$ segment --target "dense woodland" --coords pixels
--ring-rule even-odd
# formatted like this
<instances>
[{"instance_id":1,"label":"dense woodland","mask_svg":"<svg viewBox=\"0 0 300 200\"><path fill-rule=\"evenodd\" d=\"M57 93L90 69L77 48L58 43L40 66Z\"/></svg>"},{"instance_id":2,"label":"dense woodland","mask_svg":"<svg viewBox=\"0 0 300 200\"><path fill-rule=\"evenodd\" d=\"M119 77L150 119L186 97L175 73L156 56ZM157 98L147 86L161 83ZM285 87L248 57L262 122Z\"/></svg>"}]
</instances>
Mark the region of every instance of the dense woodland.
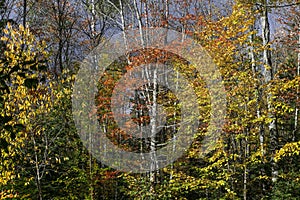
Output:
<instances>
[{"instance_id":1,"label":"dense woodland","mask_svg":"<svg viewBox=\"0 0 300 200\"><path fill-rule=\"evenodd\" d=\"M296 0L226 0L220 1L206 0L36 0L0 0L0 176L0 199L189 199L300 199L300 130L299 117L300 101L299 97L300 81L300 2ZM190 75L194 68L186 62L177 58L158 51L146 52L155 59L142 61L140 53L118 59L108 68L105 77L99 77L98 94L95 98L99 122L105 125L107 137L122 149L137 152L154 150L175 135L180 112L180 104L171 92L165 88L152 86L152 101L156 100L168 109L168 119L173 129L162 129L162 133L147 142L131 138L123 132L118 131L110 113L110 99L113 87L126 71L147 62L157 62L156 56L160 54L161 63L168 63L187 76L198 97L199 123L193 142L184 154L174 162L163 168L143 173L124 172L111 168L93 157L81 141L74 123L72 111L72 91L81 63L88 54L103 41L109 41L113 35L132 28L139 30L153 27L162 27L182 33L182 43L190 36L207 51L220 71L226 94L226 113L222 130L216 144L204 157L201 151L210 120L210 94L201 75ZM146 107L142 105L141 98L137 97L134 118L140 126L150 122Z\"/></svg>"}]
</instances>

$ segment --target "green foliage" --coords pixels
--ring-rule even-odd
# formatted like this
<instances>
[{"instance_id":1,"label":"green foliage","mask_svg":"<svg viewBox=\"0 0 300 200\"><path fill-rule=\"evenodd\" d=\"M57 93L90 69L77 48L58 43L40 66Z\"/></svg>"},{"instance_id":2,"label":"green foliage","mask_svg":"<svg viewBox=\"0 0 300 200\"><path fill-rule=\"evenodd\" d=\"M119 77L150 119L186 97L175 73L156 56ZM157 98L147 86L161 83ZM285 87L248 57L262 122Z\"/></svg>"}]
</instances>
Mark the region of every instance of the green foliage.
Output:
<instances>
[{"instance_id":1,"label":"green foliage","mask_svg":"<svg viewBox=\"0 0 300 200\"><path fill-rule=\"evenodd\" d=\"M293 180L285 179L278 180L274 186L271 198L275 200L286 199L294 200L298 199L300 195L299 190L300 192L300 184L299 177L297 180ZM289 175L295 177L299 176L299 174L297 173L289 173Z\"/></svg>"}]
</instances>

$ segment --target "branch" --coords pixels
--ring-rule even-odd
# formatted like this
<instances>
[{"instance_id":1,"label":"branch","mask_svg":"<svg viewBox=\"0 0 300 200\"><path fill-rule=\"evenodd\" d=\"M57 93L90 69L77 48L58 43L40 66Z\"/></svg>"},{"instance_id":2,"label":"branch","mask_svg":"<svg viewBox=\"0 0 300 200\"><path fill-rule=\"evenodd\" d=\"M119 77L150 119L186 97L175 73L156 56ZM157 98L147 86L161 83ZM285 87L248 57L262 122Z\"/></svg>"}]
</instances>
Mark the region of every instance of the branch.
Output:
<instances>
[{"instance_id":1,"label":"branch","mask_svg":"<svg viewBox=\"0 0 300 200\"><path fill-rule=\"evenodd\" d=\"M295 3L282 5L265 5L258 3L253 4L260 7L275 8L281 8L295 6L300 5L300 2Z\"/></svg>"},{"instance_id":2,"label":"branch","mask_svg":"<svg viewBox=\"0 0 300 200\"><path fill-rule=\"evenodd\" d=\"M109 0L106 1L111 5L119 12L120 12L120 10L114 3Z\"/></svg>"}]
</instances>

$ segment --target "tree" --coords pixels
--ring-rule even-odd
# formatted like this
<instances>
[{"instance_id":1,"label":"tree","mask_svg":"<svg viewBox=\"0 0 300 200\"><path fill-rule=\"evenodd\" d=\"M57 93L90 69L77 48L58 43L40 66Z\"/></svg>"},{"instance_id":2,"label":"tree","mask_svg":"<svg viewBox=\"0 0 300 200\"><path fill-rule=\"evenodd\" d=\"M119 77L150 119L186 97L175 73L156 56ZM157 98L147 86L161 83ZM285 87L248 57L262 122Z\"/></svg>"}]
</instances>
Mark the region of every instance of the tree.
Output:
<instances>
[{"instance_id":1,"label":"tree","mask_svg":"<svg viewBox=\"0 0 300 200\"><path fill-rule=\"evenodd\" d=\"M3 109L1 111L2 122L4 123L1 132L1 164L1 171L3 172L1 178L1 185L4 186L2 192L9 191L14 188L5 188L6 185L20 175L18 170L17 170L20 160L18 160L18 153L24 145L28 136L26 132L31 128L27 125L29 117L32 117L34 110L34 103L44 103L45 97L43 99L43 89L38 83L44 79L43 73L41 71L44 67L47 56L47 52L45 50L45 43L36 42L34 36L32 36L28 28L24 28L20 24L19 29L15 29L9 24L7 24L8 28L3 30L5 35L0 39L5 45L4 55L1 59L1 76L2 92L1 96Z\"/></svg>"}]
</instances>

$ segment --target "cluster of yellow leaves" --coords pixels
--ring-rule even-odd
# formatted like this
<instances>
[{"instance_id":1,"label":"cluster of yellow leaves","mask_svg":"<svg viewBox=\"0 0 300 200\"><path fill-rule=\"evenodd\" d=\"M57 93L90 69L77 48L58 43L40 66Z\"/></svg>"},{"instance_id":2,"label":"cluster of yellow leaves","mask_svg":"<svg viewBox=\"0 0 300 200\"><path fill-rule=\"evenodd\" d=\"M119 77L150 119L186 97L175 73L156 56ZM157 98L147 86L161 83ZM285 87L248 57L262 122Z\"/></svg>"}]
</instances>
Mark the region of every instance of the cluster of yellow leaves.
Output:
<instances>
[{"instance_id":1,"label":"cluster of yellow leaves","mask_svg":"<svg viewBox=\"0 0 300 200\"><path fill-rule=\"evenodd\" d=\"M250 9L241 4L236 4L233 8L231 15L224 17L217 21L208 21L206 25L196 32L196 38L199 38L201 45L209 52L213 59L216 64L220 67L229 65L233 63L234 56L238 53L239 48L244 46L247 42L249 35L252 34L249 30L249 26L253 24L254 19L250 14Z\"/></svg>"},{"instance_id":2,"label":"cluster of yellow leaves","mask_svg":"<svg viewBox=\"0 0 300 200\"><path fill-rule=\"evenodd\" d=\"M0 199L11 199L16 198L19 196L17 194L13 194L13 191L12 190L9 190L5 191L0 191Z\"/></svg>"},{"instance_id":3,"label":"cluster of yellow leaves","mask_svg":"<svg viewBox=\"0 0 300 200\"><path fill-rule=\"evenodd\" d=\"M240 141L244 141L250 139L245 134L245 127L250 124L254 124L256 117L256 107L257 101L254 97L255 89L255 81L253 78L250 64L243 61L244 57L243 53L248 52L249 42L249 36L254 33L249 29L254 23L255 19L251 8L242 3L238 3L234 6L231 14L216 21L208 21L205 25L200 27L196 33L196 37L200 43L209 53L218 67L222 75L224 85L227 91L227 103L228 115L224 129L225 138L235 139L236 137ZM214 151L213 155L205 160L209 165L197 171L201 176L199 188L206 189L224 188L227 192L227 198L233 199L238 195L233 192L228 184L229 181L236 181L235 177L233 177L231 169L243 169L244 164L237 164L241 157L240 155L228 152L226 150L225 143L228 141L220 141ZM197 158L198 152L204 144L196 144L195 141L189 153L189 157ZM258 130L257 127L252 129L255 138L257 136Z\"/></svg>"},{"instance_id":4,"label":"cluster of yellow leaves","mask_svg":"<svg viewBox=\"0 0 300 200\"><path fill-rule=\"evenodd\" d=\"M0 39L5 43L6 47L4 53L6 62L0 62L0 71L10 75L10 80L9 85L10 89L9 93L4 94L5 104L5 111L0 111L1 115L5 114L13 118L7 125L21 124L25 127L21 130L12 138L9 131L1 133L0 138L6 140L8 144L7 150L1 149L0 168L0 199L14 197L18 197L18 191L3 189L7 184L13 184L15 178L20 178L20 174L14 170L17 163L23 159L30 159L34 158L31 154L40 152L40 144L31 143L32 140L43 136L46 130L44 125L48 123L46 116L53 111L53 107L64 103L66 97L70 97L72 92L71 85L75 77L65 69L62 73L60 79L55 81L51 75L45 71L39 69L39 66L45 65L44 61L48 59L49 54L46 50L46 44L42 41L38 41L30 31L29 28L25 28L21 25L17 28L13 28L9 23L4 31L5 35ZM50 157L46 160L28 160L27 162L35 167L36 163L45 165L49 165L54 162L59 163L69 160L68 156L60 159L58 155L53 162ZM34 174L29 177L21 177L25 186L31 184L35 179ZM25 84L27 79L35 80L33 88ZM26 152L26 156L22 157L19 153ZM35 146L28 146L29 143ZM18 70L11 70L16 68L16 65Z\"/></svg>"},{"instance_id":5,"label":"cluster of yellow leaves","mask_svg":"<svg viewBox=\"0 0 300 200\"><path fill-rule=\"evenodd\" d=\"M13 119L6 124L12 127L17 124L22 124L25 128L18 131L14 137L11 136L13 130L1 133L0 138L4 139L9 144L7 150L1 149L0 178L0 187L5 185L20 175L15 172L14 167L13 158L19 159L20 149L24 148L25 142L30 138L30 134L39 134L44 130L34 124L36 117L40 114L48 112L51 106L51 97L49 89L45 83L38 82L35 88L26 87L25 81L29 79L39 81L41 78L46 76L46 74L39 71L39 65L42 65L48 54L45 50L46 46L44 42L39 42L30 32L29 28L26 28L21 25L16 29L9 24L7 24L7 28L3 30L5 35L0 39L5 45L4 57L5 62L0 62L0 73L9 75L9 80L8 84L10 91L2 96L5 100L4 106L6 111L0 111L0 115L4 116L4 112ZM12 191L2 191L2 195L12 196Z\"/></svg>"},{"instance_id":6,"label":"cluster of yellow leaves","mask_svg":"<svg viewBox=\"0 0 300 200\"><path fill-rule=\"evenodd\" d=\"M275 161L277 162L281 160L286 157L290 157L295 155L299 155L300 153L300 142L291 142L293 143L289 143L285 144L279 151L278 150L274 158Z\"/></svg>"},{"instance_id":7,"label":"cluster of yellow leaves","mask_svg":"<svg viewBox=\"0 0 300 200\"><path fill-rule=\"evenodd\" d=\"M256 100L249 98L253 92L254 82L249 74L249 70L240 70L243 68L243 64L239 62L240 52L246 47L249 42L249 36L254 33L250 31L249 28L254 22L254 18L250 7L248 7L243 4L238 3L234 5L232 12L229 16L223 17L216 21L207 21L205 25L200 27L198 31L196 30L195 37L200 43L209 53L218 67L222 75L224 84L228 98L227 100L228 106L228 110L233 113L239 113L236 118L232 116L228 119L229 121L226 125L226 131L232 133L236 133L238 134L243 132L243 124L247 124L250 120L254 120L255 118L253 110ZM246 113L244 110L245 107L249 107ZM222 144L217 148L223 149ZM194 147L195 151L200 148ZM189 154L199 154L194 152Z\"/></svg>"}]
</instances>

